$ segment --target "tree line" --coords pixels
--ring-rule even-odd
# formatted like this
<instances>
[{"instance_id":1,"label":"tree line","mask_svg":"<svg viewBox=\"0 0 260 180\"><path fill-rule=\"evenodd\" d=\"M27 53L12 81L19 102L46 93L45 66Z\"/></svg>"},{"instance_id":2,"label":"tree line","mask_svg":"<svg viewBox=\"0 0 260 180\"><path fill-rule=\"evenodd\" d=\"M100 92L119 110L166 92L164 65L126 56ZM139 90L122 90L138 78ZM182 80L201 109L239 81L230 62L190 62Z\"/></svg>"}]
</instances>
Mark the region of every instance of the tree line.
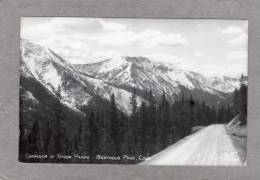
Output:
<instances>
[{"instance_id":1,"label":"tree line","mask_svg":"<svg viewBox=\"0 0 260 180\"><path fill-rule=\"evenodd\" d=\"M227 123L234 117L239 114L241 118L242 124L246 124L247 89L247 85L241 83L240 88L235 90L233 94L233 101L232 105L223 105L217 109L213 106L209 106L204 102L196 100L191 96L187 97L182 93L173 104L167 100L165 92L163 91L160 99L156 100L151 90L146 92L146 100L139 105L137 101L136 88L134 88L130 100L130 107L131 111L128 115L117 108L117 103L113 94L110 96L110 100L107 108L103 109L98 107L86 108L84 120L79 121L75 133L69 133L61 104L60 88L56 96L59 100L54 110L55 114L55 120L43 123L36 120L27 134L21 128L20 143L20 152L26 153L69 154L89 155L91 159L75 160L63 160L53 159L52 162L75 162L98 163L136 163L140 160L120 160L120 162L111 160L106 160L100 161L95 158L96 154L112 156L121 156L126 155L133 156L140 155L148 157L162 150L193 132L193 127L200 126L205 126L218 123ZM45 160L35 160L36 162Z\"/></svg>"}]
</instances>

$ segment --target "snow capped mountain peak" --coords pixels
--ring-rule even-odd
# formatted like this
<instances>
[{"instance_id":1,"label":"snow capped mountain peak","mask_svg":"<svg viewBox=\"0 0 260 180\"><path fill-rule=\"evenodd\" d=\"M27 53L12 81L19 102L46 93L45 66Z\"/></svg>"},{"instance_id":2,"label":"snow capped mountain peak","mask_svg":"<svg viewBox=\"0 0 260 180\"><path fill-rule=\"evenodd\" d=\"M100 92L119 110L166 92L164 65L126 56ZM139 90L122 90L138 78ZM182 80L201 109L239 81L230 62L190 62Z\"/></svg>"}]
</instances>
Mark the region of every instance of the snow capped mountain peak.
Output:
<instances>
[{"instance_id":1,"label":"snow capped mountain peak","mask_svg":"<svg viewBox=\"0 0 260 180\"><path fill-rule=\"evenodd\" d=\"M181 93L181 87L184 87L190 90L198 90L206 92L210 94L220 96L218 97L223 98L223 94L230 93L236 88L239 87L239 79L235 78L225 77L207 77L197 72L183 70L170 63L155 62L145 57L123 56L123 57L111 59L92 64L76 65L76 67L80 72L89 74L96 78L101 79L107 82L116 86L127 90L134 87L141 91L151 89L156 96L160 96L164 91L170 100L174 101L175 96Z\"/></svg>"},{"instance_id":2,"label":"snow capped mountain peak","mask_svg":"<svg viewBox=\"0 0 260 180\"><path fill-rule=\"evenodd\" d=\"M46 87L52 91L58 90L57 89L61 82L60 76L58 71L53 67L53 63L58 62L60 61L58 57L57 57L47 48L34 44L31 42L27 40L22 40L21 43L21 57L22 55L21 64L21 69L26 75L36 79L48 85Z\"/></svg>"},{"instance_id":3,"label":"snow capped mountain peak","mask_svg":"<svg viewBox=\"0 0 260 180\"><path fill-rule=\"evenodd\" d=\"M21 75L25 78L33 79L39 82L51 92L55 97L59 88L62 103L75 110L79 111L83 105L88 105L90 101L98 97L104 100L110 100L110 96L113 94L115 95L115 99L119 109L126 113L130 113L129 105L130 101L131 93L123 89L121 89L109 84L104 81L100 79L94 78L86 74L79 72L76 67L73 67L59 56L49 49L35 44L26 40L21 40ZM108 60L101 62L102 66L102 71L109 71L113 70L117 67L128 66L128 62L121 59L115 59L114 61ZM144 100L140 97L137 97L137 102L139 106ZM92 65L93 73L96 67L96 63Z\"/></svg>"},{"instance_id":4,"label":"snow capped mountain peak","mask_svg":"<svg viewBox=\"0 0 260 180\"><path fill-rule=\"evenodd\" d=\"M218 97L218 100L225 100L225 95L234 91L234 89L239 87L240 82L238 78L222 77L206 77L199 73L190 71L183 70L169 63L155 62L145 57L126 56L109 59L100 62L89 64L83 64L73 65L68 63L54 52L50 49L35 44L26 40L21 40L21 71L23 76L35 79L41 83L55 95L58 87L61 86L63 99L64 103L73 108L78 109L83 105L88 103L95 96L99 96L103 99L109 100L112 93L114 94L120 108L125 112L129 112L129 104L128 100L131 96L133 87L136 87L138 95L138 102L144 101L145 97L144 93L151 89L154 95L159 98L164 91L169 101L173 102L178 95L183 91L183 87L192 93L195 92L201 94L196 98L203 98L205 93L209 96Z\"/></svg>"},{"instance_id":5,"label":"snow capped mountain peak","mask_svg":"<svg viewBox=\"0 0 260 180\"><path fill-rule=\"evenodd\" d=\"M124 59L129 62L139 64L151 63L151 59L150 61L148 58L141 56L123 56Z\"/></svg>"},{"instance_id":6,"label":"snow capped mountain peak","mask_svg":"<svg viewBox=\"0 0 260 180\"><path fill-rule=\"evenodd\" d=\"M97 63L98 66L102 65L101 67L103 68L98 70L100 71L105 72L106 72L117 69L123 67L127 66L130 64L124 59L126 58L120 57L116 58L115 58L103 61L101 63Z\"/></svg>"}]
</instances>

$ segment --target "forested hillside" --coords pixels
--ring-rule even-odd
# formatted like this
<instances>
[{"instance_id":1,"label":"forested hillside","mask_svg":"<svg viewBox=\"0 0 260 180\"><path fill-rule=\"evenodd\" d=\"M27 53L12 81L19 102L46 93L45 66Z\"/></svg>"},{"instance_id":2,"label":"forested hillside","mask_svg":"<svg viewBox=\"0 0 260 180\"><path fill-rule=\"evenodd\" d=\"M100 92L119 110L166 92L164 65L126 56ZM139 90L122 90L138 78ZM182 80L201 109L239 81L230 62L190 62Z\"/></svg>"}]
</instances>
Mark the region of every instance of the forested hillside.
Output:
<instances>
[{"instance_id":1,"label":"forested hillside","mask_svg":"<svg viewBox=\"0 0 260 180\"><path fill-rule=\"evenodd\" d=\"M138 107L136 97L136 88L133 88L130 99L131 113L128 115L118 109L116 103L115 96L112 94L109 101L105 101L101 100L97 97L95 101L81 109L83 113L75 113L62 104L61 87L59 86L55 95L47 93L42 97L37 92L32 89L21 89L20 124L20 160L24 162L32 162L32 159L25 158L25 154L47 154L47 156L60 154L64 156L74 154L84 157L88 156L91 158L73 158L33 159L34 162L55 162L82 163L86 162L99 163L138 163L141 159L120 159L118 162L110 159L96 159L96 155L103 155L116 157L125 155L149 157L181 139L191 133L192 127L199 126L205 126L218 123L228 123L235 115L240 114L243 124L246 124L247 108L247 84L241 83L240 88L233 91L233 103L227 105L223 105L217 109L213 106L209 106L204 102L194 99L192 96L186 97L184 93L179 96L174 103L170 103L167 99L163 91L160 100L156 100L151 90L146 90L145 99ZM42 85L36 85L41 92L47 91ZM34 98L28 98L28 93ZM48 102L43 100L49 99Z\"/></svg>"}]
</instances>

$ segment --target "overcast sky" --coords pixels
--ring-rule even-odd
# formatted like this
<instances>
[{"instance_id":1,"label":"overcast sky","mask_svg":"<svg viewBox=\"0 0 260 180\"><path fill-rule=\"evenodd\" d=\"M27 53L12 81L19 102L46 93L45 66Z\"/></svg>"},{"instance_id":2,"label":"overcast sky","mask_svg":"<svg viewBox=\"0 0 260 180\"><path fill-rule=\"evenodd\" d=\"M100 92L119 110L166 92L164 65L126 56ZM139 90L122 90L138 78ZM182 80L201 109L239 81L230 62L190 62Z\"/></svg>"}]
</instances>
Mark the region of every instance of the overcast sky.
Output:
<instances>
[{"instance_id":1,"label":"overcast sky","mask_svg":"<svg viewBox=\"0 0 260 180\"><path fill-rule=\"evenodd\" d=\"M105 59L123 56L145 56L155 61L169 62L174 64L179 67L189 70L193 70L209 76L217 75L240 76L241 73L247 74L247 50L248 28L248 22L243 20L203 20L151 19L103 18L55 18L27 17L21 19L21 37L42 45L49 47L71 63L77 64L98 62Z\"/></svg>"}]
</instances>

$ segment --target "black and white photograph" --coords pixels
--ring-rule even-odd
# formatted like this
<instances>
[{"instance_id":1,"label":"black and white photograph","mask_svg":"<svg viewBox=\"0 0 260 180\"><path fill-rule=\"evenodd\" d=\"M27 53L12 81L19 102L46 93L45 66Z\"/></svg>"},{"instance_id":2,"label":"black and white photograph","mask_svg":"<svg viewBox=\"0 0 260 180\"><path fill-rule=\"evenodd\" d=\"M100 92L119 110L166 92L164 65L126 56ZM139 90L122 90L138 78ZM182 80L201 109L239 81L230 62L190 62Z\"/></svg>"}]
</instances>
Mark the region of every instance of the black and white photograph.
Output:
<instances>
[{"instance_id":1,"label":"black and white photograph","mask_svg":"<svg viewBox=\"0 0 260 180\"><path fill-rule=\"evenodd\" d=\"M76 17L22 17L20 27L20 82L19 127L20 131L19 142L19 161L26 163L66 163L111 164L160 165L193 166L245 166L247 150L247 102L248 80L247 68L248 60L248 20L196 19L155 19L133 18L98 18Z\"/></svg>"}]
</instances>

